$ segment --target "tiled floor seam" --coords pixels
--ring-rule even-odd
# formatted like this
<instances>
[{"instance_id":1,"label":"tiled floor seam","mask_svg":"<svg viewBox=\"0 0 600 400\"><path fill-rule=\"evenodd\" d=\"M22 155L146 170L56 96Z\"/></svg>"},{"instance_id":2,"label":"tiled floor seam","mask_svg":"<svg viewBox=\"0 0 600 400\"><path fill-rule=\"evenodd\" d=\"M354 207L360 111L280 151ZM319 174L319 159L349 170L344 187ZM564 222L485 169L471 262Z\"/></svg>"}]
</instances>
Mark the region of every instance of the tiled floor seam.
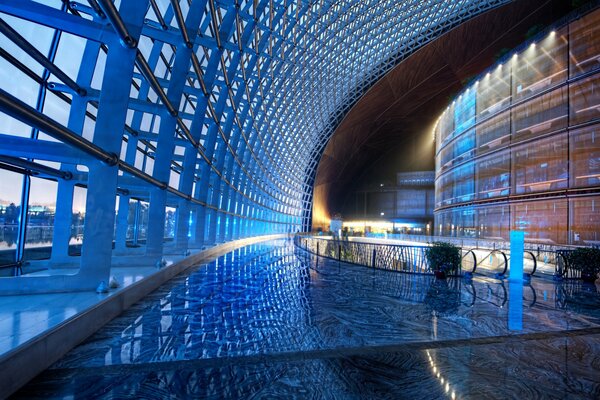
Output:
<instances>
[{"instance_id":1,"label":"tiled floor seam","mask_svg":"<svg viewBox=\"0 0 600 400\"><path fill-rule=\"evenodd\" d=\"M522 342L534 340L542 340L600 334L600 326L594 327L548 332L539 332L464 339L456 339L433 341L407 342L408 343L326 349L322 349L294 352L211 358L188 360L178 360L131 364L118 364L105 366L51 369L45 372L54 376L61 376L73 374L83 376L176 370L195 368L216 368L234 365L264 364L338 358L343 357L364 356L405 351L412 351L486 345L494 344Z\"/></svg>"}]
</instances>

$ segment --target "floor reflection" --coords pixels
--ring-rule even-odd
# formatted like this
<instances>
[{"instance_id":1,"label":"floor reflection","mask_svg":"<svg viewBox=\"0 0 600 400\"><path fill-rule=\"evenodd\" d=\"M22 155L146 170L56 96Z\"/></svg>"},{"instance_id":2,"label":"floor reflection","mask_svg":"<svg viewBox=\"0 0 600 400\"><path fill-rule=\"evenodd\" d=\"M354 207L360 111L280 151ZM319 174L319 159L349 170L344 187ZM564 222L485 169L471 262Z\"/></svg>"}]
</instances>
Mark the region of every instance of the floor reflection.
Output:
<instances>
[{"instance_id":1,"label":"floor reflection","mask_svg":"<svg viewBox=\"0 0 600 400\"><path fill-rule=\"evenodd\" d=\"M437 280L433 277L374 270L308 256L285 241L243 248L171 281L103 328L17 394L20 398L116 398L133 397L154 398L177 397L224 398L254 397L319 398L516 398L553 396L547 387L557 386L568 398L598 398L600 388L600 293L597 287L570 282L557 283L533 279L531 283L513 284L489 278Z\"/></svg>"}]
</instances>

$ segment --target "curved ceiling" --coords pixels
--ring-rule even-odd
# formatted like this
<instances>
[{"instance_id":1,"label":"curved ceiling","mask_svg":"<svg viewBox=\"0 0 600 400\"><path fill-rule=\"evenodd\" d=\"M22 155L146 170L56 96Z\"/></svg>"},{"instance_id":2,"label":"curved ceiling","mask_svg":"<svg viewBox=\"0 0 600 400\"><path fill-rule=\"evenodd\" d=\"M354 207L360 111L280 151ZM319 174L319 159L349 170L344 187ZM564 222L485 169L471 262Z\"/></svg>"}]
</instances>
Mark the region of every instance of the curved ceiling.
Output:
<instances>
[{"instance_id":1,"label":"curved ceiling","mask_svg":"<svg viewBox=\"0 0 600 400\"><path fill-rule=\"evenodd\" d=\"M227 239L229 222L238 223L242 236L309 227L315 171L326 142L349 109L384 73L425 44L472 17L503 4L509 0L321 0L317 1L265 0L150 0L130 1L90 0L88 4L50 0L36 2L15 0L0 3L2 44L16 49L16 57L6 52L1 53L5 63L0 92L0 117L8 135L21 136L45 142L48 136L120 170L118 177L95 169L73 175L81 185L88 186L96 202L108 205L118 191L150 201L150 213L159 222L166 206L200 206L197 222L212 224L206 232L197 229L198 234L212 235L212 241ZM58 169L71 171L80 158L64 156ZM119 185L109 190L93 189L95 181ZM152 221L149 230L158 235L165 223ZM40 160L43 153L23 156ZM24 76L22 80L10 78L16 73ZM15 149L10 156L21 154Z\"/></svg>"},{"instance_id":2,"label":"curved ceiling","mask_svg":"<svg viewBox=\"0 0 600 400\"><path fill-rule=\"evenodd\" d=\"M431 130L435 121L452 97L471 79L494 61L499 52L516 46L525 39L526 33L538 24L549 24L570 10L561 1L546 1L541 3L522 0L494 9L464 23L432 42L422 47L377 82L351 109L337 128L325 148L316 173L313 218L313 225L325 227L329 225L329 215L343 211L346 198L366 179L379 181L393 179L393 172L415 169L433 169L434 145Z\"/></svg>"}]
</instances>

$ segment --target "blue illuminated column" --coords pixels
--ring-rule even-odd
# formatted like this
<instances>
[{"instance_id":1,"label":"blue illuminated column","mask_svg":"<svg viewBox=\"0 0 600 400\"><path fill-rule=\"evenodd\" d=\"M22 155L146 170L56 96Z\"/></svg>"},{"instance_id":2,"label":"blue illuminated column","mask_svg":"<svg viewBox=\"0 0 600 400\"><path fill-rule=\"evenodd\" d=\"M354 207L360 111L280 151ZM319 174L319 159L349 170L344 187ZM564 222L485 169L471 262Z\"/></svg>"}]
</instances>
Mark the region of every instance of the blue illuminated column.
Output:
<instances>
[{"instance_id":1,"label":"blue illuminated column","mask_svg":"<svg viewBox=\"0 0 600 400\"><path fill-rule=\"evenodd\" d=\"M509 291L508 314L508 330L523 330L523 283L516 281L509 281Z\"/></svg>"},{"instance_id":2,"label":"blue illuminated column","mask_svg":"<svg viewBox=\"0 0 600 400\"><path fill-rule=\"evenodd\" d=\"M115 201L117 192L118 168L96 161L89 165L88 185L84 234L84 241L82 249L81 272L86 274L90 287L94 287L101 280L108 281L111 265L112 245L115 217ZM94 143L108 152L119 154L122 140L121 139L126 118L130 89L137 49L125 47L117 39L109 45L94 134ZM122 2L120 12L131 36L137 40L140 34L147 4L143 6L138 2Z\"/></svg>"},{"instance_id":3,"label":"blue illuminated column","mask_svg":"<svg viewBox=\"0 0 600 400\"><path fill-rule=\"evenodd\" d=\"M524 248L524 231L510 231L510 262L509 281L520 282L523 280L523 270Z\"/></svg>"}]
</instances>

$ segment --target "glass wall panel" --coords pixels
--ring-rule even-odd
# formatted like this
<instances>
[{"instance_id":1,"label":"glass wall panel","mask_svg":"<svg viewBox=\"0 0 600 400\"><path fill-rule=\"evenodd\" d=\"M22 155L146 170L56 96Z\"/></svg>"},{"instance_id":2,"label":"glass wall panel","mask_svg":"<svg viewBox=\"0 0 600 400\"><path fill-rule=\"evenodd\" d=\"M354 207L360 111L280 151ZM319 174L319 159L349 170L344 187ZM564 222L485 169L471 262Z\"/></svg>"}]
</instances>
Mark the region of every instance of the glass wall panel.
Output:
<instances>
[{"instance_id":1,"label":"glass wall panel","mask_svg":"<svg viewBox=\"0 0 600 400\"><path fill-rule=\"evenodd\" d=\"M471 129L463 134L455 140L454 145L454 162L458 163L472 158L474 156L475 140L475 129Z\"/></svg>"},{"instance_id":2,"label":"glass wall panel","mask_svg":"<svg viewBox=\"0 0 600 400\"><path fill-rule=\"evenodd\" d=\"M0 200L0 265L10 264L16 261L16 251L18 232L19 217L21 209L21 190L23 179L23 175L2 169L0 169L0 193L2 193Z\"/></svg>"},{"instance_id":3,"label":"glass wall panel","mask_svg":"<svg viewBox=\"0 0 600 400\"><path fill-rule=\"evenodd\" d=\"M29 260L46 259L50 257L54 230L54 219L56 207L57 182L33 177L32 176L31 181L27 219L24 259Z\"/></svg>"},{"instance_id":4,"label":"glass wall panel","mask_svg":"<svg viewBox=\"0 0 600 400\"><path fill-rule=\"evenodd\" d=\"M435 214L434 219L434 223L436 228L435 235L442 236L450 236L452 233L452 210L448 210L446 211L441 211Z\"/></svg>"},{"instance_id":5,"label":"glass wall panel","mask_svg":"<svg viewBox=\"0 0 600 400\"><path fill-rule=\"evenodd\" d=\"M139 201L138 217L136 221L137 240L146 240L147 236L147 232L149 216L149 203L145 201Z\"/></svg>"},{"instance_id":6,"label":"glass wall panel","mask_svg":"<svg viewBox=\"0 0 600 400\"><path fill-rule=\"evenodd\" d=\"M65 73L75 81L77 77L82 63L82 58L87 41L83 38L62 31L54 63Z\"/></svg>"},{"instance_id":7,"label":"glass wall panel","mask_svg":"<svg viewBox=\"0 0 600 400\"><path fill-rule=\"evenodd\" d=\"M533 144L527 144L519 146L513 149L512 160L512 165L513 187L514 193L519 194L547 191L567 188L568 184L568 161L567 154L568 144L567 133L539 140Z\"/></svg>"},{"instance_id":8,"label":"glass wall panel","mask_svg":"<svg viewBox=\"0 0 600 400\"><path fill-rule=\"evenodd\" d=\"M452 145L448 145L441 150L437 158L439 163L439 167L438 171L441 172L445 171L447 169L452 165L452 161L454 156L454 148Z\"/></svg>"},{"instance_id":9,"label":"glass wall panel","mask_svg":"<svg viewBox=\"0 0 600 400\"><path fill-rule=\"evenodd\" d=\"M438 121L435 126L434 131L434 135L436 143L436 154L438 153L441 147L441 139L442 141L441 134L440 125L439 121ZM236 152L240 150L241 145L241 141L240 140L237 147Z\"/></svg>"},{"instance_id":10,"label":"glass wall panel","mask_svg":"<svg viewBox=\"0 0 600 400\"><path fill-rule=\"evenodd\" d=\"M569 135L570 139L570 182L571 187L588 187L600 185L600 124L570 131Z\"/></svg>"},{"instance_id":11,"label":"glass wall panel","mask_svg":"<svg viewBox=\"0 0 600 400\"><path fill-rule=\"evenodd\" d=\"M510 228L527 231L527 240L541 243L574 244L597 244L600 222L596 218L599 196L595 194L600 186L600 43L600 10L596 10L565 27L549 33L542 39L530 44L503 64L498 64L462 93L449 107L440 119L446 118L447 125L454 124L454 131L446 134L444 141L440 141L436 158L436 208L449 207L435 213L436 225L434 231L436 235L475 236L507 239ZM470 214L465 212L475 198L490 201L476 206L475 225ZM520 195L518 199L506 199L510 195ZM449 118L450 113L455 117L453 122Z\"/></svg>"},{"instance_id":12,"label":"glass wall panel","mask_svg":"<svg viewBox=\"0 0 600 400\"><path fill-rule=\"evenodd\" d=\"M593 76L576 82L570 85L570 120L569 122L571 126L597 119L600 119L600 74L598 74Z\"/></svg>"},{"instance_id":13,"label":"glass wall panel","mask_svg":"<svg viewBox=\"0 0 600 400\"><path fill-rule=\"evenodd\" d=\"M502 196L507 196L510 192L510 170L511 156L509 148L502 151L481 159L477 160L477 184L478 198L483 199Z\"/></svg>"},{"instance_id":14,"label":"glass wall panel","mask_svg":"<svg viewBox=\"0 0 600 400\"><path fill-rule=\"evenodd\" d=\"M600 232L598 228L600 225L600 195L593 197L586 197L570 199L569 203L570 209L570 217L571 243L578 245L592 245L596 246L600 245Z\"/></svg>"},{"instance_id":15,"label":"glass wall panel","mask_svg":"<svg viewBox=\"0 0 600 400\"><path fill-rule=\"evenodd\" d=\"M500 66L493 71L487 74L476 84L477 92L477 119L480 120L496 113L510 103L510 92L511 88L510 81L510 68Z\"/></svg>"},{"instance_id":16,"label":"glass wall panel","mask_svg":"<svg viewBox=\"0 0 600 400\"><path fill-rule=\"evenodd\" d=\"M87 188L76 186L74 187L71 224L71 230L69 242L69 255L72 256L81 254L81 246L83 242L84 225L87 193Z\"/></svg>"},{"instance_id":17,"label":"glass wall panel","mask_svg":"<svg viewBox=\"0 0 600 400\"><path fill-rule=\"evenodd\" d=\"M436 207L452 204L453 200L454 173L447 173L438 178L438 185L436 185L438 191L436 194Z\"/></svg>"},{"instance_id":18,"label":"glass wall panel","mask_svg":"<svg viewBox=\"0 0 600 400\"><path fill-rule=\"evenodd\" d=\"M467 207L461 207L457 209L453 210L453 214L452 216L454 225L455 233L453 236L462 237L476 237L477 230L476 217L476 212L474 206L469 206Z\"/></svg>"},{"instance_id":19,"label":"glass wall panel","mask_svg":"<svg viewBox=\"0 0 600 400\"><path fill-rule=\"evenodd\" d=\"M477 154L483 154L506 145L510 143L510 112L508 111L500 114L480 124L477 128L477 133L476 137L477 145Z\"/></svg>"},{"instance_id":20,"label":"glass wall panel","mask_svg":"<svg viewBox=\"0 0 600 400\"><path fill-rule=\"evenodd\" d=\"M176 213L177 209L173 207L166 207L165 214L164 238L175 238L176 222Z\"/></svg>"},{"instance_id":21,"label":"glass wall panel","mask_svg":"<svg viewBox=\"0 0 600 400\"><path fill-rule=\"evenodd\" d=\"M545 244L558 244L567 242L567 199L559 199L557 200L546 200L512 204L511 209L512 230L520 230L525 232L525 240L529 242Z\"/></svg>"},{"instance_id":22,"label":"glass wall panel","mask_svg":"<svg viewBox=\"0 0 600 400\"><path fill-rule=\"evenodd\" d=\"M544 39L537 43L531 45L527 49L511 59L511 63L513 72L513 101L518 101L522 99L536 94L544 90L549 87L555 86L565 81L567 77L567 27L549 35Z\"/></svg>"},{"instance_id":23,"label":"glass wall panel","mask_svg":"<svg viewBox=\"0 0 600 400\"><path fill-rule=\"evenodd\" d=\"M455 124L455 135L458 135L475 125L476 105L476 89L468 88L456 101L454 112Z\"/></svg>"},{"instance_id":24,"label":"glass wall panel","mask_svg":"<svg viewBox=\"0 0 600 400\"><path fill-rule=\"evenodd\" d=\"M462 165L451 172L454 176L453 195L453 202L465 202L473 200L475 197L475 184L474 180L475 174L474 175L475 166L474 162L469 162L463 165Z\"/></svg>"},{"instance_id":25,"label":"glass wall panel","mask_svg":"<svg viewBox=\"0 0 600 400\"><path fill-rule=\"evenodd\" d=\"M442 115L439 122L440 136L440 141L442 147L448 140L452 138L455 129L454 124L455 119L454 118L454 104L450 104L447 109Z\"/></svg>"},{"instance_id":26,"label":"glass wall panel","mask_svg":"<svg viewBox=\"0 0 600 400\"><path fill-rule=\"evenodd\" d=\"M507 240L509 236L510 220L510 207L505 204L500 205L487 206L478 208L477 213L477 221L479 229L479 237L484 239L497 240Z\"/></svg>"},{"instance_id":27,"label":"glass wall panel","mask_svg":"<svg viewBox=\"0 0 600 400\"><path fill-rule=\"evenodd\" d=\"M586 15L570 24L570 76L573 77L598 68L600 67L600 42L598 39L600 36L600 12L596 11Z\"/></svg>"},{"instance_id":28,"label":"glass wall panel","mask_svg":"<svg viewBox=\"0 0 600 400\"><path fill-rule=\"evenodd\" d=\"M512 109L512 123L513 141L518 140L522 140L566 128L567 124L567 100L568 92L566 87L562 87L551 92L534 99Z\"/></svg>"}]
</instances>

